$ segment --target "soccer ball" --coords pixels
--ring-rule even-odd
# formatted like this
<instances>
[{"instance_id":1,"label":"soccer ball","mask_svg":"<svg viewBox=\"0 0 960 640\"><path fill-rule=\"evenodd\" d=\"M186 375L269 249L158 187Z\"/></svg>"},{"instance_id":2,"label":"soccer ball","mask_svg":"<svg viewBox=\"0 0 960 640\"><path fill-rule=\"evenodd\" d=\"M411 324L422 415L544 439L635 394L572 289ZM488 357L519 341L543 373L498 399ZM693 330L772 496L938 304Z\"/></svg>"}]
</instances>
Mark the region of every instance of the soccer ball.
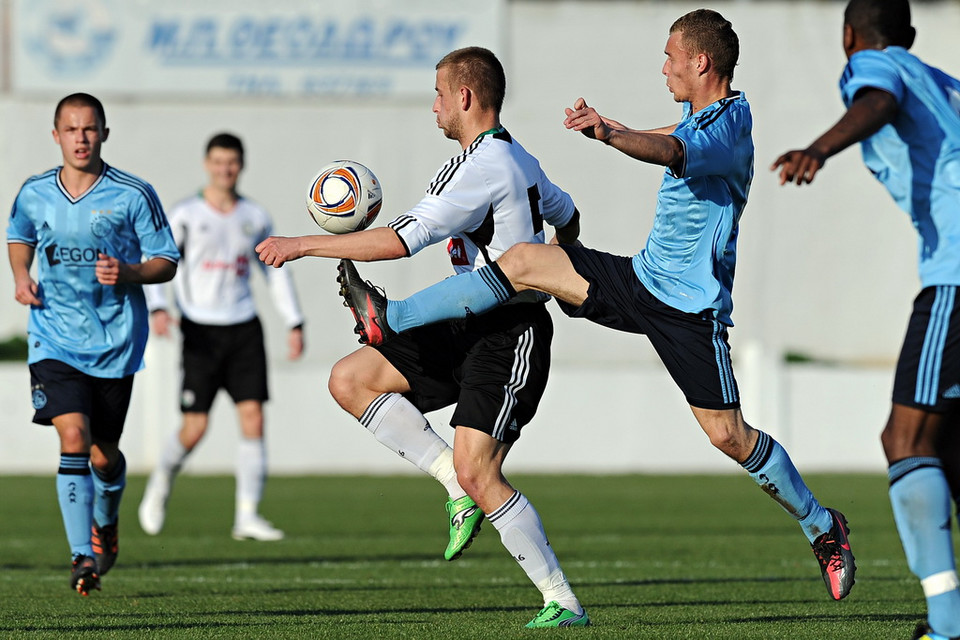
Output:
<instances>
[{"instance_id":1,"label":"soccer ball","mask_svg":"<svg viewBox=\"0 0 960 640\"><path fill-rule=\"evenodd\" d=\"M305 200L308 213L318 226L331 233L341 234L365 229L372 223L381 209L382 201L382 189L379 181L370 169L358 162L347 160L337 160L323 167L312 180Z\"/></svg>"}]
</instances>

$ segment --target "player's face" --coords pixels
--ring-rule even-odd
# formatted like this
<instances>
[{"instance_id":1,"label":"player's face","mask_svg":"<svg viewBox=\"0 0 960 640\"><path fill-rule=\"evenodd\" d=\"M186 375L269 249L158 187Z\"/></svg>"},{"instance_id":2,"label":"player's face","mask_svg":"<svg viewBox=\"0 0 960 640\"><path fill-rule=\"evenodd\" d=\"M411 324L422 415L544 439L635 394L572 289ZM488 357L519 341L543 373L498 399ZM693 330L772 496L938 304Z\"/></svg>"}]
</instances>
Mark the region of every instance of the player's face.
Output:
<instances>
[{"instance_id":1,"label":"player's face","mask_svg":"<svg viewBox=\"0 0 960 640\"><path fill-rule=\"evenodd\" d=\"M239 152L235 149L231 149L220 147L212 147L206 156L204 164L209 178L210 185L218 189L229 191L235 190L242 167L242 163Z\"/></svg>"},{"instance_id":2,"label":"player's face","mask_svg":"<svg viewBox=\"0 0 960 640\"><path fill-rule=\"evenodd\" d=\"M437 117L437 125L444 133L447 138L460 141L462 127L459 91L455 91L451 88L446 67L437 70L435 87L437 94L433 107L433 111Z\"/></svg>"},{"instance_id":3,"label":"player's face","mask_svg":"<svg viewBox=\"0 0 960 640\"><path fill-rule=\"evenodd\" d=\"M669 37L665 49L665 53L667 57L661 72L666 76L666 82L668 89L673 95L676 102L686 102L692 100L696 84L696 80L699 76L697 65L697 57L690 54L682 45L682 32L674 32Z\"/></svg>"},{"instance_id":4,"label":"player's face","mask_svg":"<svg viewBox=\"0 0 960 640\"><path fill-rule=\"evenodd\" d=\"M61 110L53 134L55 142L61 147L64 166L81 171L100 171L101 144L106 140L108 131L99 120L95 111L92 107L80 105L65 105Z\"/></svg>"}]
</instances>

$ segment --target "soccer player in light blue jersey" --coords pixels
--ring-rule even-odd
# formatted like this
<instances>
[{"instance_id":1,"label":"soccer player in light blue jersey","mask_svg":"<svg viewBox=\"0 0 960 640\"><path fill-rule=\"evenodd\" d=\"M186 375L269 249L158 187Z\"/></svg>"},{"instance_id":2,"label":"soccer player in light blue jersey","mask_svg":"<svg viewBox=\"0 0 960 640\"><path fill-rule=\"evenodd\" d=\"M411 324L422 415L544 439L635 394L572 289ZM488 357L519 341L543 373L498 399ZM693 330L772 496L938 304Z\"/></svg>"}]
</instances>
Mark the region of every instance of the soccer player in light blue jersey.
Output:
<instances>
[{"instance_id":1,"label":"soccer player in light blue jersey","mask_svg":"<svg viewBox=\"0 0 960 640\"><path fill-rule=\"evenodd\" d=\"M737 237L753 174L752 115L744 93L730 89L740 43L730 23L713 10L696 10L681 17L671 27L662 71L675 100L683 105L680 123L647 131L633 130L600 115L581 98L566 113L565 126L602 142L635 159L665 167L653 227L644 249L630 259L580 247L551 244L517 244L488 266L445 280L403 301L386 300L373 286L356 278L342 292L357 318L360 337L390 336L419 325L485 312L530 289L554 295L566 315L585 318L618 330L647 335L714 446L743 466L750 476L796 520L812 546L830 597L839 601L854 585L855 563L843 514L818 504L784 449L769 435L748 425L743 418L728 346Z\"/></svg>"},{"instance_id":2,"label":"soccer player in light blue jersey","mask_svg":"<svg viewBox=\"0 0 960 640\"><path fill-rule=\"evenodd\" d=\"M100 579L115 563L118 545L118 510L126 479L125 459L118 446L130 400L134 373L141 369L148 332L148 314L141 285L166 281L175 275L179 253L157 194L147 182L106 164L101 158L101 146L108 136L102 103L91 95L80 93L62 98L55 111L53 137L62 150L63 165L26 180L13 205L7 230L8 253L14 277L16 301L30 307L28 329L31 399L35 410L34 423L54 426L60 439L60 463L57 479L57 492L72 559L71 586L83 596L100 587ZM36 257L36 279L30 272Z\"/></svg>"},{"instance_id":3,"label":"soccer player in light blue jersey","mask_svg":"<svg viewBox=\"0 0 960 640\"><path fill-rule=\"evenodd\" d=\"M881 438L889 468L890 496L894 517L911 571L920 579L928 607L928 623L919 625L913 637L934 640L960 637L960 581L957 576L950 523L950 494L960 503L956 437L960 392L960 308L956 294L960 283L960 81L926 64L908 51L915 39L908 0L853 0L845 7L843 44L848 60L840 81L840 91L847 110L840 120L805 149L786 152L771 167L779 170L780 183L810 184L829 157L860 141L865 164L910 217L919 236L919 268L922 289L916 298L896 370L891 412Z\"/></svg>"}]
</instances>

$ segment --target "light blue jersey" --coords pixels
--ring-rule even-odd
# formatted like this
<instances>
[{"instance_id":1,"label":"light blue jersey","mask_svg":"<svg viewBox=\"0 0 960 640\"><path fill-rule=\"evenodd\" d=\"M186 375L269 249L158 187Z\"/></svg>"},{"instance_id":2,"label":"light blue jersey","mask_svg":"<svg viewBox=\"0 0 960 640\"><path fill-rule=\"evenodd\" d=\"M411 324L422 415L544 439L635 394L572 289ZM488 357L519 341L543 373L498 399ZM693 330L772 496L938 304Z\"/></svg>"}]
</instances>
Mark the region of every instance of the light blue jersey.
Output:
<instances>
[{"instance_id":1,"label":"light blue jersey","mask_svg":"<svg viewBox=\"0 0 960 640\"><path fill-rule=\"evenodd\" d=\"M881 89L891 94L897 101L899 109L895 120L861 143L864 161L868 168L887 189L899 207L909 215L919 235L919 268L922 286L960 285L960 81L928 65L901 47L889 47L883 50L862 50L851 56L840 80L840 88L844 104L849 107L860 90L867 88Z\"/></svg>"},{"instance_id":2,"label":"light blue jersey","mask_svg":"<svg viewBox=\"0 0 960 640\"><path fill-rule=\"evenodd\" d=\"M148 182L104 164L103 171L95 184L77 199L73 198L61 184L59 167L30 178L23 185L12 207L7 232L8 243L21 243L34 247L41 307L31 307L28 326L29 351L28 364L48 359L61 361L91 376L103 378L121 378L140 370L148 333L147 311L141 286L136 284L100 285L94 273L99 252L116 258L122 263L139 263L144 258L161 257L177 263L179 254L158 196Z\"/></svg>"},{"instance_id":3,"label":"light blue jersey","mask_svg":"<svg viewBox=\"0 0 960 640\"><path fill-rule=\"evenodd\" d=\"M753 174L752 114L743 92L728 98L722 99L691 115L690 103L684 103L683 117L673 134L684 146L684 165L675 173L667 167L659 192L655 221L646 245L633 259L634 270L645 287L662 302L681 311L691 313L710 312L718 322L731 326L732 296L739 220L745 206Z\"/></svg>"}]
</instances>

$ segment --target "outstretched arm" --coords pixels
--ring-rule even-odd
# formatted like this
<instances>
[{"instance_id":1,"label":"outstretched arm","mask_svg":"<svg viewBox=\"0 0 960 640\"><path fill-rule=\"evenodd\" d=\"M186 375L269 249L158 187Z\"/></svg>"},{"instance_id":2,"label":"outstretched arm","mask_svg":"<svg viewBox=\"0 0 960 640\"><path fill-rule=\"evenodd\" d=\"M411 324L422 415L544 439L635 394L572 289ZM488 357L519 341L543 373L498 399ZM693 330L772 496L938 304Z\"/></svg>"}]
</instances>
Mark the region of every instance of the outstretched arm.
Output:
<instances>
[{"instance_id":1,"label":"outstretched arm","mask_svg":"<svg viewBox=\"0 0 960 640\"><path fill-rule=\"evenodd\" d=\"M255 249L263 263L269 266L279 267L286 262L308 256L319 257L342 258L360 261L375 261L396 259L407 256L406 247L394 230L388 227L378 228L338 235L315 235L295 237L286 237L272 236L257 245Z\"/></svg>"},{"instance_id":2,"label":"outstretched arm","mask_svg":"<svg viewBox=\"0 0 960 640\"><path fill-rule=\"evenodd\" d=\"M636 159L653 164L672 168L681 166L683 161L683 146L677 139L670 135L675 129L675 125L646 131L641 131L627 128L617 122L602 116L593 108L588 106L583 98L578 98L572 108L565 109L566 118L564 122L566 128L581 132L588 137L599 140Z\"/></svg>"},{"instance_id":3,"label":"outstretched arm","mask_svg":"<svg viewBox=\"0 0 960 640\"><path fill-rule=\"evenodd\" d=\"M886 91L878 89L865 89L859 93L843 117L806 149L789 151L779 156L770 169L774 171L780 168L779 177L780 186L792 181L799 185L811 183L828 158L872 135L895 118L899 108L894 96Z\"/></svg>"}]
</instances>

